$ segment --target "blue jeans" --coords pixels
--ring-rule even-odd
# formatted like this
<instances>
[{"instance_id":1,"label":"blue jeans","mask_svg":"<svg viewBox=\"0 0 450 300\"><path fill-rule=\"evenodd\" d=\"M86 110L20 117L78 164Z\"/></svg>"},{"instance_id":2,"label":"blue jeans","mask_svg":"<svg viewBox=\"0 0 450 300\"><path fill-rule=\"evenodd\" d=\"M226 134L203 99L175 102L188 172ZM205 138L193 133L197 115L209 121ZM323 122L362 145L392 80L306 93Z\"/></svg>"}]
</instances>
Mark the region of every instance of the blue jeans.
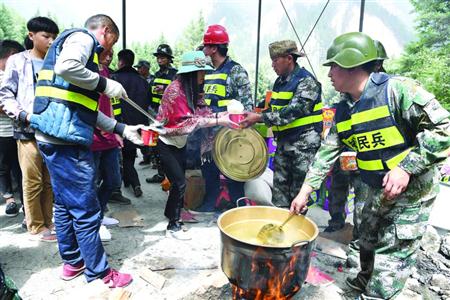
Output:
<instances>
[{"instance_id":1,"label":"blue jeans","mask_svg":"<svg viewBox=\"0 0 450 300\"><path fill-rule=\"evenodd\" d=\"M101 180L100 186L98 187L97 194L100 205L102 219L106 208L107 202L110 198L113 191L117 189L120 189L121 185L120 162L119 161L119 148L110 149L99 151L93 151L96 173L96 179Z\"/></svg>"},{"instance_id":2,"label":"blue jeans","mask_svg":"<svg viewBox=\"0 0 450 300\"><path fill-rule=\"evenodd\" d=\"M88 282L105 275L109 268L104 249L99 236L99 229L101 222L101 216L100 207L96 192L95 167L93 154L88 148L78 145L61 145L38 142L39 149L49 170L54 196L54 215L59 251L64 263L74 265L83 261L86 266L85 275Z\"/></svg>"},{"instance_id":3,"label":"blue jeans","mask_svg":"<svg viewBox=\"0 0 450 300\"><path fill-rule=\"evenodd\" d=\"M211 211L215 210L216 201L220 193L220 171L217 167L214 161L206 162L201 166L202 175L205 180L205 194L201 208L206 211L210 210ZM226 180L226 184L228 188L229 195L233 205L235 205L237 199L244 197L244 182L239 182L231 179L225 176Z\"/></svg>"}]
</instances>

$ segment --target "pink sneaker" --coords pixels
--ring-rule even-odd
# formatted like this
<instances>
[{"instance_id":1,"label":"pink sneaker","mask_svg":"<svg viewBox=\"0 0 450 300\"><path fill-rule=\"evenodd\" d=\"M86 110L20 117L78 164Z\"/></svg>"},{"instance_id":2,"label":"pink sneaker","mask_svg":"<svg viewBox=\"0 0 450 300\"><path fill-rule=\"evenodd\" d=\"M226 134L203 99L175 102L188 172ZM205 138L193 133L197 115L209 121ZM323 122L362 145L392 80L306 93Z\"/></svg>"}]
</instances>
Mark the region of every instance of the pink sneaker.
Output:
<instances>
[{"instance_id":1,"label":"pink sneaker","mask_svg":"<svg viewBox=\"0 0 450 300\"><path fill-rule=\"evenodd\" d=\"M114 269L109 269L108 273L107 274L104 278L102 278L103 282L111 288L122 287L124 287L130 284L133 280L131 274L121 273Z\"/></svg>"},{"instance_id":2,"label":"pink sneaker","mask_svg":"<svg viewBox=\"0 0 450 300\"><path fill-rule=\"evenodd\" d=\"M64 263L62 273L60 277L62 277L60 278L67 281L71 280L84 273L85 266L84 262L81 262L74 266Z\"/></svg>"}]
</instances>

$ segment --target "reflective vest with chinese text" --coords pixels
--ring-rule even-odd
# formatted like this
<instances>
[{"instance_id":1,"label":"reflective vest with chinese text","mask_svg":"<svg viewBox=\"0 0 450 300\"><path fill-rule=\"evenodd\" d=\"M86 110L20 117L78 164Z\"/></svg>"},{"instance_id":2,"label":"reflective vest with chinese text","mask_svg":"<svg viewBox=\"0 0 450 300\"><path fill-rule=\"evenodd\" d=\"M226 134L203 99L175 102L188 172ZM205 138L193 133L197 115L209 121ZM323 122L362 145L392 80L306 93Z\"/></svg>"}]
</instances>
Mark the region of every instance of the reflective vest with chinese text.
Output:
<instances>
[{"instance_id":1,"label":"reflective vest with chinese text","mask_svg":"<svg viewBox=\"0 0 450 300\"><path fill-rule=\"evenodd\" d=\"M237 95L230 95L227 89L227 81L232 69L237 63L227 57L227 60L217 69L205 75L204 87L205 97L204 95L205 103L215 112L221 112L227 110L227 106L230 100Z\"/></svg>"},{"instance_id":2,"label":"reflective vest with chinese text","mask_svg":"<svg viewBox=\"0 0 450 300\"><path fill-rule=\"evenodd\" d=\"M382 73L372 73L365 89L359 101L355 103L353 107L349 107L348 103L345 100L337 104L335 117L338 134L341 141L350 148L357 152L357 163L361 175L362 181L375 188L381 188L383 178L387 172L395 167L406 157L410 150L411 144L407 137L398 126L393 116L388 103L388 95L389 75Z\"/></svg>"}]
</instances>

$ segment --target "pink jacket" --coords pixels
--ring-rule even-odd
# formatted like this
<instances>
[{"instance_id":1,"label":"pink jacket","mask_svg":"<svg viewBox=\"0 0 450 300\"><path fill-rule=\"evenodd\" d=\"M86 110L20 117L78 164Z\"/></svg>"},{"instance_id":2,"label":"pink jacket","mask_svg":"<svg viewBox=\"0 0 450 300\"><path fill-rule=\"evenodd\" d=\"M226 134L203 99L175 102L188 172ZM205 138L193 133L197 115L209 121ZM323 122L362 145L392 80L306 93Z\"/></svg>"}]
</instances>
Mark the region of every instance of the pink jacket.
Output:
<instances>
[{"instance_id":1,"label":"pink jacket","mask_svg":"<svg viewBox=\"0 0 450 300\"><path fill-rule=\"evenodd\" d=\"M116 148L120 146L120 144L115 134L102 131L95 127L94 133L94 137L93 142L91 148L92 151L102 151L111 149ZM109 117L113 117L112 108L111 103L109 98L103 94L99 97L99 110L107 116ZM109 70L105 67L99 72L103 77L109 78Z\"/></svg>"}]
</instances>

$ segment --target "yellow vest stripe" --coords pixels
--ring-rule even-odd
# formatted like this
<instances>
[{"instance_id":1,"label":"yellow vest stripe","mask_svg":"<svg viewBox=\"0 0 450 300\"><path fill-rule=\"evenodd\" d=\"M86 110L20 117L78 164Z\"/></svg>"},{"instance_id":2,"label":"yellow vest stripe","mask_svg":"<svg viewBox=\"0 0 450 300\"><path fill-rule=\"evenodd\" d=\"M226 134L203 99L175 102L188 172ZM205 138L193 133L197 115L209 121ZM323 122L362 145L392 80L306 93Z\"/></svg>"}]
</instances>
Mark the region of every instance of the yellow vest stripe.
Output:
<instances>
[{"instance_id":1,"label":"yellow vest stripe","mask_svg":"<svg viewBox=\"0 0 450 300\"><path fill-rule=\"evenodd\" d=\"M314 112L321 110L322 110L323 106L323 103L321 102L317 104L316 104L313 109Z\"/></svg>"},{"instance_id":2,"label":"yellow vest stripe","mask_svg":"<svg viewBox=\"0 0 450 300\"><path fill-rule=\"evenodd\" d=\"M205 94L212 94L217 95L223 97L225 97L226 93L226 89L224 85L218 84L205 84L204 86L204 90Z\"/></svg>"},{"instance_id":3,"label":"yellow vest stripe","mask_svg":"<svg viewBox=\"0 0 450 300\"><path fill-rule=\"evenodd\" d=\"M367 122L371 121L390 116L389 107L386 105L383 106L377 107L372 109L353 114L351 115L352 124L358 124Z\"/></svg>"},{"instance_id":4,"label":"yellow vest stripe","mask_svg":"<svg viewBox=\"0 0 450 300\"><path fill-rule=\"evenodd\" d=\"M353 150L355 151L359 151L358 150L355 144L352 143L353 135L351 136L347 139L345 139L341 140L341 141Z\"/></svg>"},{"instance_id":5,"label":"yellow vest stripe","mask_svg":"<svg viewBox=\"0 0 450 300\"><path fill-rule=\"evenodd\" d=\"M97 66L99 63L99 58L97 53L95 52L93 57L93 61Z\"/></svg>"},{"instance_id":6,"label":"yellow vest stripe","mask_svg":"<svg viewBox=\"0 0 450 300\"><path fill-rule=\"evenodd\" d=\"M168 79L156 78L154 79L154 83L159 83L169 85L172 81Z\"/></svg>"},{"instance_id":7,"label":"yellow vest stripe","mask_svg":"<svg viewBox=\"0 0 450 300\"><path fill-rule=\"evenodd\" d=\"M205 103L209 106L211 103L211 99L204 99Z\"/></svg>"},{"instance_id":8,"label":"yellow vest stripe","mask_svg":"<svg viewBox=\"0 0 450 300\"><path fill-rule=\"evenodd\" d=\"M361 112L353 114L351 117L351 119L337 123L337 128L338 132L342 132L350 130L352 125L358 124L375 120L386 117L388 117L390 114L388 106L384 105L376 108Z\"/></svg>"},{"instance_id":9,"label":"yellow vest stripe","mask_svg":"<svg viewBox=\"0 0 450 300\"><path fill-rule=\"evenodd\" d=\"M55 87L43 86L39 86L36 88L35 95L36 97L40 96L45 97L50 97L60 99L79 104L93 111L97 110L98 105L97 101L94 100L82 94L71 91L60 89Z\"/></svg>"},{"instance_id":10,"label":"yellow vest stripe","mask_svg":"<svg viewBox=\"0 0 450 300\"><path fill-rule=\"evenodd\" d=\"M389 169L392 169L396 167L409 153L412 149L413 148L408 148L408 149L393 157L386 161L386 164Z\"/></svg>"},{"instance_id":11,"label":"yellow vest stripe","mask_svg":"<svg viewBox=\"0 0 450 300\"><path fill-rule=\"evenodd\" d=\"M160 104L161 103L161 99L156 97L152 97L152 102Z\"/></svg>"},{"instance_id":12,"label":"yellow vest stripe","mask_svg":"<svg viewBox=\"0 0 450 300\"><path fill-rule=\"evenodd\" d=\"M375 171L384 170L384 167L381 159L365 161L363 160L357 159L358 168L362 170L371 171ZM392 169L396 167L409 153L412 149L413 148L410 148L393 157L386 161L386 164L389 169Z\"/></svg>"},{"instance_id":13,"label":"yellow vest stripe","mask_svg":"<svg viewBox=\"0 0 450 300\"><path fill-rule=\"evenodd\" d=\"M338 133L339 132L342 132L350 130L352 125L352 121L350 118L349 120L343 121L336 124Z\"/></svg>"},{"instance_id":14,"label":"yellow vest stripe","mask_svg":"<svg viewBox=\"0 0 450 300\"><path fill-rule=\"evenodd\" d=\"M323 118L321 114L319 115L312 115L297 119L289 124L282 126L273 126L272 129L274 131L280 131L292 128L298 127L315 123L322 122Z\"/></svg>"},{"instance_id":15,"label":"yellow vest stripe","mask_svg":"<svg viewBox=\"0 0 450 300\"><path fill-rule=\"evenodd\" d=\"M121 114L121 108L118 108L113 110L113 115L116 116Z\"/></svg>"},{"instance_id":16,"label":"yellow vest stripe","mask_svg":"<svg viewBox=\"0 0 450 300\"><path fill-rule=\"evenodd\" d=\"M395 126L384 128L363 133L359 134L353 135L347 140L353 138L359 152L364 152L383 149L398 145L404 143L404 140L401 134Z\"/></svg>"},{"instance_id":17,"label":"yellow vest stripe","mask_svg":"<svg viewBox=\"0 0 450 300\"><path fill-rule=\"evenodd\" d=\"M294 94L293 92L272 92L271 99L276 100L291 100Z\"/></svg>"},{"instance_id":18,"label":"yellow vest stripe","mask_svg":"<svg viewBox=\"0 0 450 300\"><path fill-rule=\"evenodd\" d=\"M120 98L112 97L111 99L110 97L110 101L112 105L116 105L121 103Z\"/></svg>"},{"instance_id":19,"label":"yellow vest stripe","mask_svg":"<svg viewBox=\"0 0 450 300\"><path fill-rule=\"evenodd\" d=\"M362 161L364 160L357 159L357 164L359 169L363 170L372 171L383 170L384 168L383 164L381 159L366 161Z\"/></svg>"},{"instance_id":20,"label":"yellow vest stripe","mask_svg":"<svg viewBox=\"0 0 450 300\"><path fill-rule=\"evenodd\" d=\"M223 107L228 105L231 100L219 100L218 103L218 107Z\"/></svg>"},{"instance_id":21,"label":"yellow vest stripe","mask_svg":"<svg viewBox=\"0 0 450 300\"><path fill-rule=\"evenodd\" d=\"M53 80L53 76L54 74L53 70L42 70L38 72L38 80Z\"/></svg>"},{"instance_id":22,"label":"yellow vest stripe","mask_svg":"<svg viewBox=\"0 0 450 300\"><path fill-rule=\"evenodd\" d=\"M205 75L205 80L214 80L219 79L226 80L228 76L226 73L219 73L217 74L209 74Z\"/></svg>"}]
</instances>

